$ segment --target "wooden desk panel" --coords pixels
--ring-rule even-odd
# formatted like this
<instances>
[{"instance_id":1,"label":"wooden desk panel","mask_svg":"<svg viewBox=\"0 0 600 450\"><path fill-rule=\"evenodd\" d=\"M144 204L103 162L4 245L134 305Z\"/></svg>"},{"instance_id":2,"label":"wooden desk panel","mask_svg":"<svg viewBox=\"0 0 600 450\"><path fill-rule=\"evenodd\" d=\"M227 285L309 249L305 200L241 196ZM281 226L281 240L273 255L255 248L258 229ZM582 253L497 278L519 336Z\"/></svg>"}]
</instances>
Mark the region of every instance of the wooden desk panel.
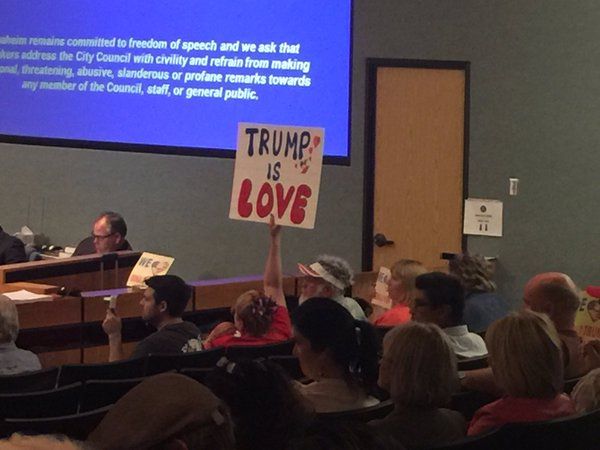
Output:
<instances>
[{"instance_id":1,"label":"wooden desk panel","mask_svg":"<svg viewBox=\"0 0 600 450\"><path fill-rule=\"evenodd\" d=\"M244 277L209 280L196 281L189 283L194 289L194 306L195 310L224 307L230 307L241 294L248 290L263 290L263 277L257 275ZM283 280L284 293L287 295L295 295L296 291L296 277L285 276Z\"/></svg>"},{"instance_id":2,"label":"wooden desk panel","mask_svg":"<svg viewBox=\"0 0 600 450\"><path fill-rule=\"evenodd\" d=\"M118 259L118 271L115 267L115 260L102 262L106 255L90 255L50 260L27 262L0 266L0 284L24 281L35 282L58 286L65 286L70 289L76 289L80 291L115 288L124 286L132 268L137 262L141 253L131 251L115 252Z\"/></svg>"},{"instance_id":3,"label":"wooden desk panel","mask_svg":"<svg viewBox=\"0 0 600 450\"><path fill-rule=\"evenodd\" d=\"M74 297L59 297L52 301L45 301L22 304L17 304L17 308L19 316L20 328L24 329L73 324L81 323L82 319L81 308L81 299Z\"/></svg>"}]
</instances>

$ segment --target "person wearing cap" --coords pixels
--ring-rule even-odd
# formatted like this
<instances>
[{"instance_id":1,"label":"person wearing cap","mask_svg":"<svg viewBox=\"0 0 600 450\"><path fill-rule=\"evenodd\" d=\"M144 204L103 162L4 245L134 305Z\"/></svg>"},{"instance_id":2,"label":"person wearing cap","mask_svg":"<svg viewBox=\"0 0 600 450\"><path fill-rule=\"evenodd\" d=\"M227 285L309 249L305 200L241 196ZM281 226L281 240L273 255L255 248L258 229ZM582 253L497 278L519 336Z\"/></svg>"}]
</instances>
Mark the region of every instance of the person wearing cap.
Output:
<instances>
[{"instance_id":1,"label":"person wearing cap","mask_svg":"<svg viewBox=\"0 0 600 450\"><path fill-rule=\"evenodd\" d=\"M309 265L299 263L298 267L300 271L304 276L301 282L301 294L299 300L299 305L310 298L319 297L330 298L347 309L356 320L367 320L365 313L356 300L352 298L344 296L344 291L353 284L353 272L348 262L341 258L336 256L326 255L321 255L317 257L317 261Z\"/></svg>"},{"instance_id":2,"label":"person wearing cap","mask_svg":"<svg viewBox=\"0 0 600 450\"><path fill-rule=\"evenodd\" d=\"M88 438L86 442L99 450L143 450L147 449L160 450L166 449L223 450L234 450L234 440L231 421L227 406L205 386L192 379L180 374L166 373L148 378L133 388L115 404Z\"/></svg>"},{"instance_id":3,"label":"person wearing cap","mask_svg":"<svg viewBox=\"0 0 600 450\"><path fill-rule=\"evenodd\" d=\"M180 353L196 349L193 343L197 342L200 331L193 323L183 321L182 315L191 296L191 287L180 278L174 275L152 276L145 281L148 288L144 291L140 304L142 308L142 319L158 330L138 343L131 357L142 357L152 353ZM109 339L109 361L117 361L124 358L121 333L122 327L121 320L112 309L108 309L102 326Z\"/></svg>"}]
</instances>

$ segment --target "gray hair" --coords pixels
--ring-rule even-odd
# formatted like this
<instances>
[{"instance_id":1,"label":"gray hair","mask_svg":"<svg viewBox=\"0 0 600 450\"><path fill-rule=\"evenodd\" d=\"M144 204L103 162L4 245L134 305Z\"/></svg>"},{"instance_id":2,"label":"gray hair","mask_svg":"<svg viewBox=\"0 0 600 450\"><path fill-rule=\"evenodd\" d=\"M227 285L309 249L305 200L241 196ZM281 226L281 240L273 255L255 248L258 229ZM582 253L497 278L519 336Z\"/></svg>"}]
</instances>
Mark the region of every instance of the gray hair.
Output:
<instances>
[{"instance_id":1,"label":"gray hair","mask_svg":"<svg viewBox=\"0 0 600 450\"><path fill-rule=\"evenodd\" d=\"M0 343L14 342L16 340L19 330L18 312L14 302L4 295L0 295Z\"/></svg>"},{"instance_id":2,"label":"gray hair","mask_svg":"<svg viewBox=\"0 0 600 450\"><path fill-rule=\"evenodd\" d=\"M351 286L354 282L354 273L348 262L340 257L329 255L319 255L317 258L317 262L332 276L344 284L345 288ZM338 294L342 294L344 291L334 286L329 283Z\"/></svg>"}]
</instances>

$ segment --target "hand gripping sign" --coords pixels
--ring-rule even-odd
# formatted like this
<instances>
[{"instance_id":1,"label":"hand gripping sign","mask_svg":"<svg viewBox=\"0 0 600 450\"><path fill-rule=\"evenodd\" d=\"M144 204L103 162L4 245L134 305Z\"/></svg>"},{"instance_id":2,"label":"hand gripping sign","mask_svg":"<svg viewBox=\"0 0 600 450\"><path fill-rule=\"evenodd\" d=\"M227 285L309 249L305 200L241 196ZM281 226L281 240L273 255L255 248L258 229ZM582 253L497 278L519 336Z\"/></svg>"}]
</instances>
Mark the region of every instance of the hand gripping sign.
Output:
<instances>
[{"instance_id":1,"label":"hand gripping sign","mask_svg":"<svg viewBox=\"0 0 600 450\"><path fill-rule=\"evenodd\" d=\"M234 219L268 223L270 215L274 215L277 224L311 229L314 228L321 174L324 139L324 129L313 128L241 123L238 126L238 135L235 168L229 217Z\"/></svg>"}]
</instances>

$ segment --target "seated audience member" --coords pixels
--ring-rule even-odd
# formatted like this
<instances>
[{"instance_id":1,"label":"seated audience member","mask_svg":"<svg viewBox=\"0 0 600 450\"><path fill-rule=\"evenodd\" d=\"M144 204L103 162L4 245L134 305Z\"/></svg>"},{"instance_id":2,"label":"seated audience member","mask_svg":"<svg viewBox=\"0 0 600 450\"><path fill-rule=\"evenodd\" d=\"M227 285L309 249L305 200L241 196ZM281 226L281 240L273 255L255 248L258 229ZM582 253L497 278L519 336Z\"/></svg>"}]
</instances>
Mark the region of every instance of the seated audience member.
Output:
<instances>
[{"instance_id":1,"label":"seated audience member","mask_svg":"<svg viewBox=\"0 0 600 450\"><path fill-rule=\"evenodd\" d=\"M78 441L74 441L62 435L42 435L32 436L15 433L7 439L0 440L0 450L92 450L92 448L84 443Z\"/></svg>"},{"instance_id":2,"label":"seated audience member","mask_svg":"<svg viewBox=\"0 0 600 450\"><path fill-rule=\"evenodd\" d=\"M483 257L479 255L459 254L449 262L450 274L456 276L462 283L466 293L463 317L465 323L471 331L477 333L485 331L492 322L507 315L510 310L505 300L496 293L496 286L492 279L492 272L490 263Z\"/></svg>"},{"instance_id":3,"label":"seated audience member","mask_svg":"<svg viewBox=\"0 0 600 450\"><path fill-rule=\"evenodd\" d=\"M546 314L553 323L558 333L561 342L563 354L563 360L565 367L565 378L568 379L581 376L589 371L583 352L583 342L575 330L575 317L580 304L580 299L570 279L556 277L540 282L528 283L525 288L524 297L525 306L536 312Z\"/></svg>"},{"instance_id":4,"label":"seated audience member","mask_svg":"<svg viewBox=\"0 0 600 450\"><path fill-rule=\"evenodd\" d=\"M0 227L0 265L18 263L27 261L23 242L19 239L10 235L3 231L2 227Z\"/></svg>"},{"instance_id":5,"label":"seated audience member","mask_svg":"<svg viewBox=\"0 0 600 450\"><path fill-rule=\"evenodd\" d=\"M434 272L418 276L415 281L416 295L411 310L413 320L420 322L431 322L441 327L448 338L455 353L459 358L470 358L486 356L487 352L485 343L479 335L469 332L468 328L464 323L463 317L464 299L464 291L460 282L457 278L440 272Z\"/></svg>"},{"instance_id":6,"label":"seated audience member","mask_svg":"<svg viewBox=\"0 0 600 450\"><path fill-rule=\"evenodd\" d=\"M13 301L4 295L0 295L0 375L11 375L26 372L40 370L41 366L39 359L35 354L29 351L17 348L15 342L19 332L19 322L17 308Z\"/></svg>"},{"instance_id":7,"label":"seated audience member","mask_svg":"<svg viewBox=\"0 0 600 450\"><path fill-rule=\"evenodd\" d=\"M291 439L284 448L287 450L404 450L404 447L389 435L381 434L366 424L355 421L352 422L348 421L328 420L325 418L317 418L304 432L301 436Z\"/></svg>"},{"instance_id":8,"label":"seated audience member","mask_svg":"<svg viewBox=\"0 0 600 450\"><path fill-rule=\"evenodd\" d=\"M530 311L525 310L510 315L493 323L486 334L486 339L490 353L489 360L496 382L506 394L506 396L479 409L475 414L469 426L468 435L476 435L508 423L540 421L571 415L575 413L574 405L570 398L563 393L563 368L561 344L554 326L547 316Z\"/></svg>"},{"instance_id":9,"label":"seated audience member","mask_svg":"<svg viewBox=\"0 0 600 450\"><path fill-rule=\"evenodd\" d=\"M298 385L300 391L314 406L316 412L331 412L349 410L376 405L379 401L366 393L373 386L377 378L377 362L378 342L373 326L367 322L354 319L347 309L331 299L317 297L304 301L293 313L293 331L295 340L294 355L298 357L303 374L315 381L306 385Z\"/></svg>"},{"instance_id":10,"label":"seated audience member","mask_svg":"<svg viewBox=\"0 0 600 450\"><path fill-rule=\"evenodd\" d=\"M129 243L125 238L127 233L127 226L122 216L115 212L108 211L100 214L93 224L93 229L90 236L81 241L76 248L72 256L78 256L99 253L108 253L132 249Z\"/></svg>"},{"instance_id":11,"label":"seated audience member","mask_svg":"<svg viewBox=\"0 0 600 450\"><path fill-rule=\"evenodd\" d=\"M445 445L463 438L466 432L466 423L461 413L443 408L450 403L452 393L458 386L455 354L441 329L435 324L412 322L394 328L386 334L383 344L383 357L381 361L379 375L379 386L389 392L395 405L395 410L383 419L370 422L377 430L379 434L389 434L409 449Z\"/></svg>"},{"instance_id":12,"label":"seated audience member","mask_svg":"<svg viewBox=\"0 0 600 450\"><path fill-rule=\"evenodd\" d=\"M287 340L291 338L291 326L283 289L283 278L281 266L280 246L281 238L281 227L276 225L272 216L269 228L270 241L263 282L265 295L254 290L248 291L240 296L232 308L235 323L223 322L215 327L203 343L204 348L235 345L263 345Z\"/></svg>"},{"instance_id":13,"label":"seated audience member","mask_svg":"<svg viewBox=\"0 0 600 450\"><path fill-rule=\"evenodd\" d=\"M131 357L142 357L152 353L180 353L199 349L197 344L200 331L193 323L183 321L182 315L191 296L191 288L180 278L174 275L152 276L145 281L148 287L144 292L140 304L142 308L142 319L147 323L158 330L138 343ZM116 361L124 358L121 333L122 327L121 320L114 311L108 309L102 326L109 339L109 361Z\"/></svg>"},{"instance_id":14,"label":"seated audience member","mask_svg":"<svg viewBox=\"0 0 600 450\"><path fill-rule=\"evenodd\" d=\"M112 408L97 427L86 440L99 450L166 450L183 449L198 450L233 450L234 444L230 418L226 406L205 386L181 374L165 373L148 378L125 394Z\"/></svg>"},{"instance_id":15,"label":"seated audience member","mask_svg":"<svg viewBox=\"0 0 600 450\"><path fill-rule=\"evenodd\" d=\"M286 308L255 290L245 292L239 297L231 310L234 317L234 322L224 322L216 326L203 342L203 349L236 345L262 345L285 341L291 339L291 326L288 312Z\"/></svg>"},{"instance_id":16,"label":"seated audience member","mask_svg":"<svg viewBox=\"0 0 600 450\"><path fill-rule=\"evenodd\" d=\"M285 447L288 440L301 434L314 415L309 404L300 394L282 369L274 363L260 360L235 362L228 362L224 357L219 363L219 367L209 374L205 382L214 394L225 402L229 408L234 425L236 448L240 450L250 450L258 448L265 450L279 450Z\"/></svg>"},{"instance_id":17,"label":"seated audience member","mask_svg":"<svg viewBox=\"0 0 600 450\"><path fill-rule=\"evenodd\" d=\"M308 299L318 297L331 299L338 303L348 310L353 317L358 320L367 320L365 313L356 300L350 297L344 296L344 291L352 285L354 274L348 262L343 259L336 256L326 255L321 255L317 257L317 261L307 266L302 264L298 264L299 271L304 275L301 280L299 304L301 304Z\"/></svg>"},{"instance_id":18,"label":"seated audience member","mask_svg":"<svg viewBox=\"0 0 600 450\"><path fill-rule=\"evenodd\" d=\"M396 262L391 269L391 277L388 283L388 291L392 304L392 308L386 311L379 306L374 306L375 312L370 318L371 322L376 326L387 327L398 325L407 322L411 320L410 307L414 297L415 289L415 281L416 277L427 272L424 266L420 262L412 260L403 259Z\"/></svg>"},{"instance_id":19,"label":"seated audience member","mask_svg":"<svg viewBox=\"0 0 600 450\"><path fill-rule=\"evenodd\" d=\"M594 411L600 408L600 368L591 371L578 382L571 393L571 397L575 404L575 408L578 413L585 413Z\"/></svg>"}]
</instances>

